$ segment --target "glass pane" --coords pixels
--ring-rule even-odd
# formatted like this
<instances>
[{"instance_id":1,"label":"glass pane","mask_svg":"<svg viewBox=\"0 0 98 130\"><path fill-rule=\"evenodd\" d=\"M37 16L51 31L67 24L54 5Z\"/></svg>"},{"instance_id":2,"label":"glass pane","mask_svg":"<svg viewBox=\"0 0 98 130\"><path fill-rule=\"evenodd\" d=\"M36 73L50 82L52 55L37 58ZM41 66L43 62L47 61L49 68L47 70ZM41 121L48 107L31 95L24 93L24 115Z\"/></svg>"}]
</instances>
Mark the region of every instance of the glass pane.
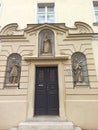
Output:
<instances>
[{"instance_id":1,"label":"glass pane","mask_svg":"<svg viewBox=\"0 0 98 130\"><path fill-rule=\"evenodd\" d=\"M98 10L98 5L95 5L94 8L94 10Z\"/></svg>"},{"instance_id":2,"label":"glass pane","mask_svg":"<svg viewBox=\"0 0 98 130\"><path fill-rule=\"evenodd\" d=\"M44 23L45 21L45 16L43 14L42 16L38 16L38 23Z\"/></svg>"},{"instance_id":3,"label":"glass pane","mask_svg":"<svg viewBox=\"0 0 98 130\"><path fill-rule=\"evenodd\" d=\"M95 12L96 22L98 22L98 12Z\"/></svg>"},{"instance_id":4,"label":"glass pane","mask_svg":"<svg viewBox=\"0 0 98 130\"><path fill-rule=\"evenodd\" d=\"M38 7L38 12L45 12L45 7Z\"/></svg>"},{"instance_id":5,"label":"glass pane","mask_svg":"<svg viewBox=\"0 0 98 130\"><path fill-rule=\"evenodd\" d=\"M47 15L47 19L48 23L54 23L54 15L53 14L51 15Z\"/></svg>"},{"instance_id":6,"label":"glass pane","mask_svg":"<svg viewBox=\"0 0 98 130\"><path fill-rule=\"evenodd\" d=\"M54 7L47 7L47 12L54 12Z\"/></svg>"}]
</instances>

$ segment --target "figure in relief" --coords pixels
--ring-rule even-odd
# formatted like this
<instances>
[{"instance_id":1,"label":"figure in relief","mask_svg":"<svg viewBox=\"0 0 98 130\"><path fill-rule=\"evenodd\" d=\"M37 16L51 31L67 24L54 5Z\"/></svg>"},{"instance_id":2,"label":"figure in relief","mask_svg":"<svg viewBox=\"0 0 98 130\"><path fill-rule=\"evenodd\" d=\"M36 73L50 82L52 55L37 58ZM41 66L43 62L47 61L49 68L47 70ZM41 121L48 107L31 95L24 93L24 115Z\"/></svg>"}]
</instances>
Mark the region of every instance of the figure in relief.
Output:
<instances>
[{"instance_id":1,"label":"figure in relief","mask_svg":"<svg viewBox=\"0 0 98 130\"><path fill-rule=\"evenodd\" d=\"M19 66L20 68L19 63L18 64L15 58L12 58L12 63L10 67L10 73L9 82L13 84L20 82L19 81Z\"/></svg>"},{"instance_id":2,"label":"figure in relief","mask_svg":"<svg viewBox=\"0 0 98 130\"><path fill-rule=\"evenodd\" d=\"M43 41L43 48L42 52L45 53L51 53L51 43L50 39L48 39L47 35L46 35Z\"/></svg>"},{"instance_id":3,"label":"figure in relief","mask_svg":"<svg viewBox=\"0 0 98 130\"><path fill-rule=\"evenodd\" d=\"M81 61L80 61L77 59L75 59L73 66L74 76L74 80L75 84L80 83L84 82L83 81L82 70Z\"/></svg>"}]
</instances>

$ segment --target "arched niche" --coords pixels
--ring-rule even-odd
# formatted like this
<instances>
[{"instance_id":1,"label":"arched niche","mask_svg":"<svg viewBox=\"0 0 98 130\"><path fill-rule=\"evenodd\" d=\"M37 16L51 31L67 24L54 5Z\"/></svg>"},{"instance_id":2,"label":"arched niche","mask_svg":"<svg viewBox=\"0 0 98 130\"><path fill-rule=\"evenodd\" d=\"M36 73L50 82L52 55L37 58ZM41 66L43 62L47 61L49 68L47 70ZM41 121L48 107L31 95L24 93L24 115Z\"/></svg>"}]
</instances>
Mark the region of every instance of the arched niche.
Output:
<instances>
[{"instance_id":1,"label":"arched niche","mask_svg":"<svg viewBox=\"0 0 98 130\"><path fill-rule=\"evenodd\" d=\"M7 63L6 67L5 78L4 87L19 87L20 80L21 70L21 61L22 59L20 55L16 53L13 53L9 55L7 59Z\"/></svg>"},{"instance_id":2,"label":"arched niche","mask_svg":"<svg viewBox=\"0 0 98 130\"><path fill-rule=\"evenodd\" d=\"M41 30L38 37L38 52L39 56L54 56L54 35L53 31L52 31L48 29L43 29L45 30Z\"/></svg>"},{"instance_id":3,"label":"arched niche","mask_svg":"<svg viewBox=\"0 0 98 130\"><path fill-rule=\"evenodd\" d=\"M89 84L89 80L87 68L87 64L86 57L83 53L79 52L77 52L73 53L73 55L71 57L72 66L73 80L74 86L81 85L88 85Z\"/></svg>"}]
</instances>

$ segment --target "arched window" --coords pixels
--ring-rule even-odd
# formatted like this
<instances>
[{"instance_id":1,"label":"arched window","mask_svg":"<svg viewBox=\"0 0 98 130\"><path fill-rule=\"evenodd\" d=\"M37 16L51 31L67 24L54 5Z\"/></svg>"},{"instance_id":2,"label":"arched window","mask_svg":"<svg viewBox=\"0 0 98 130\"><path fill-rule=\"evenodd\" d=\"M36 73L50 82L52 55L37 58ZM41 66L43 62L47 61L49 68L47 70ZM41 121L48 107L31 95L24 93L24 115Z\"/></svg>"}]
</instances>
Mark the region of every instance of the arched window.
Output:
<instances>
[{"instance_id":1,"label":"arched window","mask_svg":"<svg viewBox=\"0 0 98 130\"><path fill-rule=\"evenodd\" d=\"M40 31L38 39L39 51L38 49L39 53L39 56L45 55L44 56L50 55L54 55L54 35L53 31L52 31L48 29L43 29L45 30Z\"/></svg>"},{"instance_id":2,"label":"arched window","mask_svg":"<svg viewBox=\"0 0 98 130\"><path fill-rule=\"evenodd\" d=\"M80 52L76 52L72 55L71 60L72 64L72 68L73 78L74 86L79 85L88 85L89 82L88 77L87 65L86 58L84 54Z\"/></svg>"},{"instance_id":3,"label":"arched window","mask_svg":"<svg viewBox=\"0 0 98 130\"><path fill-rule=\"evenodd\" d=\"M21 72L21 59L22 59L20 55L16 53L14 53L10 55L9 56L7 60L6 72L5 75L6 73L5 78L5 87L8 86L8 87L12 86L12 87L16 86L19 87L20 78Z\"/></svg>"}]
</instances>

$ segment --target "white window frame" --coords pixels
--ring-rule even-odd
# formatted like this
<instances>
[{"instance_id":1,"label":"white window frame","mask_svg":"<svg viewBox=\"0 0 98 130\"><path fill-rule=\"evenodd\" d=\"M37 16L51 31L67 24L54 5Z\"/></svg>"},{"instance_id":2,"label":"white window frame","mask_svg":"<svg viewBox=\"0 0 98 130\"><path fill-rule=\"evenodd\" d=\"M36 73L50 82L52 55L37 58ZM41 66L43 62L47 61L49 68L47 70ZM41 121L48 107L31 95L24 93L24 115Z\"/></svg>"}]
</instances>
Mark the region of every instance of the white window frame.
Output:
<instances>
[{"instance_id":1,"label":"white window frame","mask_svg":"<svg viewBox=\"0 0 98 130\"><path fill-rule=\"evenodd\" d=\"M38 3L37 6L37 23L40 23L38 24L43 23L55 23L55 4L53 3ZM41 22L39 22L39 16L44 16L46 18ZM52 22L48 20L48 16L50 15L51 17L53 14L53 21ZM44 7L45 11L43 12L38 11L39 9L39 7ZM52 12L48 12L48 7L53 7L53 12L51 11Z\"/></svg>"},{"instance_id":2,"label":"white window frame","mask_svg":"<svg viewBox=\"0 0 98 130\"><path fill-rule=\"evenodd\" d=\"M2 7L3 5L2 0L0 0L0 18L1 16L2 11Z\"/></svg>"},{"instance_id":3,"label":"white window frame","mask_svg":"<svg viewBox=\"0 0 98 130\"><path fill-rule=\"evenodd\" d=\"M93 1L93 5L95 18L95 22L97 22L98 23L98 1ZM95 5L97 8L97 9L95 9Z\"/></svg>"}]
</instances>

